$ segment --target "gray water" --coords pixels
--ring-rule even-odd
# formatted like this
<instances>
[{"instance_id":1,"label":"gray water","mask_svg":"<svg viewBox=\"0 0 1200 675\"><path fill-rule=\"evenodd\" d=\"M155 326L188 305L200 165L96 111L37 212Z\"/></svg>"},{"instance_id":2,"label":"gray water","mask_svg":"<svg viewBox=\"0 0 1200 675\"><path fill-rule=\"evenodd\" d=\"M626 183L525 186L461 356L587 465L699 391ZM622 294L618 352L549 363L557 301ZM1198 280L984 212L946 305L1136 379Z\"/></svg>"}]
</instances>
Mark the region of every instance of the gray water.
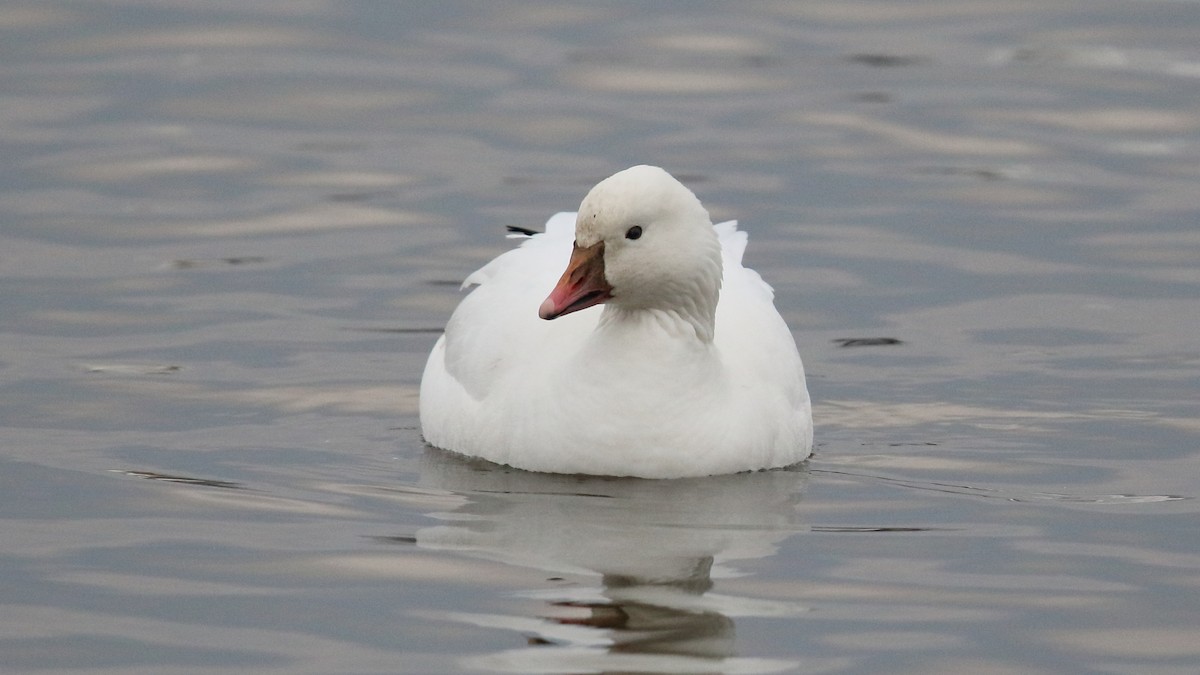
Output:
<instances>
[{"instance_id":1,"label":"gray water","mask_svg":"<svg viewBox=\"0 0 1200 675\"><path fill-rule=\"evenodd\" d=\"M59 1L0 2L0 672L211 673L1196 673L1200 666L1200 5L1194 2L414 3ZM461 461L424 447L415 414L420 370L470 271L507 248L504 225L538 226L556 210L573 210L591 184L626 165L660 163L694 189L717 219L738 218L752 236L746 259L772 284L808 367L815 406L817 454L795 470L669 482L542 476Z\"/></svg>"}]
</instances>

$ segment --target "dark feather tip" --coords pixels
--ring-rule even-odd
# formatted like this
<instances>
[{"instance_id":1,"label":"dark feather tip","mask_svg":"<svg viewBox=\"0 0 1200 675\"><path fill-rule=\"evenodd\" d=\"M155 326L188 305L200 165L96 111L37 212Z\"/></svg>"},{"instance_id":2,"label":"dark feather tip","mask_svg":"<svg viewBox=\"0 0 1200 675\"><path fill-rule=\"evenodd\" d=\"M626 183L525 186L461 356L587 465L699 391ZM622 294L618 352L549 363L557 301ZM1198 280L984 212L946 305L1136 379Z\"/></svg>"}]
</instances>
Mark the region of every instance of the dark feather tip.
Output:
<instances>
[{"instance_id":1,"label":"dark feather tip","mask_svg":"<svg viewBox=\"0 0 1200 675\"><path fill-rule=\"evenodd\" d=\"M507 232L515 234L520 234L528 236L532 236L540 233L539 231L519 226L511 225L506 226Z\"/></svg>"}]
</instances>

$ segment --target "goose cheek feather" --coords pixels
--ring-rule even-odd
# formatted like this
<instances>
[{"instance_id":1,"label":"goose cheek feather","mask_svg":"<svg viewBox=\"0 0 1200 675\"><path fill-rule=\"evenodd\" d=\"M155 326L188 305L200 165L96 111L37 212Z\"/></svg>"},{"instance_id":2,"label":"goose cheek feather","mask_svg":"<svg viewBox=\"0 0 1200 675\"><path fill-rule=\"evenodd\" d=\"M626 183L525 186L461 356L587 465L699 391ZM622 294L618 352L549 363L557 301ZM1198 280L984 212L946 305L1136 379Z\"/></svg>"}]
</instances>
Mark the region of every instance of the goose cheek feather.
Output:
<instances>
[{"instance_id":1,"label":"goose cheek feather","mask_svg":"<svg viewBox=\"0 0 1200 675\"><path fill-rule=\"evenodd\" d=\"M605 278L604 261L604 242L600 241L588 247L581 247L576 243L565 271L550 294L539 308L539 315L541 319L549 320L602 303L612 297L612 287Z\"/></svg>"}]
</instances>

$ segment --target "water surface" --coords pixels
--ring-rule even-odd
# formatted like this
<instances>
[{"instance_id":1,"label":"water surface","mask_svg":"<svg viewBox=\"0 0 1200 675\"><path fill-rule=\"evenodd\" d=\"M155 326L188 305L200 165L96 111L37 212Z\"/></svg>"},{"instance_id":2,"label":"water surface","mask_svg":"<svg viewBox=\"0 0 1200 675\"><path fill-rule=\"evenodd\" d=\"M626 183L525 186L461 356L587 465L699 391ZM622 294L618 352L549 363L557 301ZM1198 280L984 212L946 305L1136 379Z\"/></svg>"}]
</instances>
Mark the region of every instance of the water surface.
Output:
<instances>
[{"instance_id":1,"label":"water surface","mask_svg":"<svg viewBox=\"0 0 1200 675\"><path fill-rule=\"evenodd\" d=\"M0 486L0 664L5 672L261 672L1194 673L1200 666L1200 458L1200 56L1196 2L788 3L449 3L406 5L272 3L2 2L0 10ZM504 225L538 226L556 210L573 210L593 182L639 161L664 165L694 189L717 219L738 218L752 236L746 259L772 284L808 367L817 427L816 456L793 470L672 482L541 476L456 459L423 446L415 412L423 360L458 298L457 281L505 248Z\"/></svg>"}]
</instances>

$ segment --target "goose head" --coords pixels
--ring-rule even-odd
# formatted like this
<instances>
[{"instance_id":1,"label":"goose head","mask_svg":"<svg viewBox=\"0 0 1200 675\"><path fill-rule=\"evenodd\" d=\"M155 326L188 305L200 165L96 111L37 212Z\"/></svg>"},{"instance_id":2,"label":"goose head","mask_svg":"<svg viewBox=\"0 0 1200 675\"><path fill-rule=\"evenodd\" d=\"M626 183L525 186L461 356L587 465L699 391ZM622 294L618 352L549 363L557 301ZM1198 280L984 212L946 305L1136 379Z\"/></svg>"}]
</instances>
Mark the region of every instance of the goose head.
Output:
<instances>
[{"instance_id":1,"label":"goose head","mask_svg":"<svg viewBox=\"0 0 1200 675\"><path fill-rule=\"evenodd\" d=\"M566 271L538 310L541 318L549 320L602 303L627 311L656 310L679 315L710 335L721 279L721 248L706 210L693 193L662 168L640 165L618 172L596 185L582 201L577 217L575 243Z\"/></svg>"}]
</instances>

